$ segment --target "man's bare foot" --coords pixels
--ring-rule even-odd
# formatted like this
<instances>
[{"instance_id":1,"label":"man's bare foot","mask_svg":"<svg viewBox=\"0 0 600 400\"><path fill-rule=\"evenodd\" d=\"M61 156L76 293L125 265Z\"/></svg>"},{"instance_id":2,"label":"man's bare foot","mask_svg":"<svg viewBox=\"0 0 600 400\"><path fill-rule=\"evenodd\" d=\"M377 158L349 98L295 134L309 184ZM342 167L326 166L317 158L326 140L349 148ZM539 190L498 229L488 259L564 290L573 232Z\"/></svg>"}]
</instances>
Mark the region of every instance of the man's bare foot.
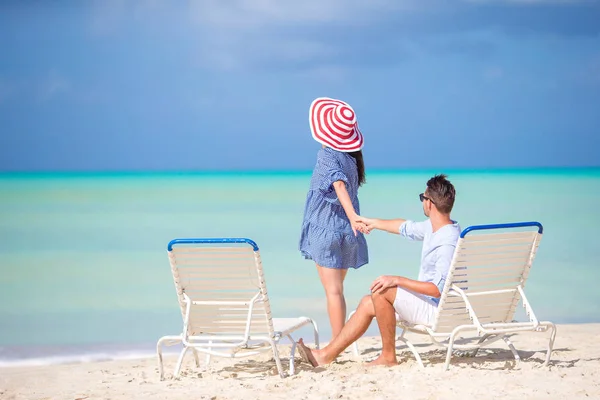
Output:
<instances>
[{"instance_id":1,"label":"man's bare foot","mask_svg":"<svg viewBox=\"0 0 600 400\"><path fill-rule=\"evenodd\" d=\"M298 351L304 360L309 362L313 367L315 367L326 364L322 357L319 353L321 352L318 349L312 350L305 345L301 337L297 343L298 347Z\"/></svg>"},{"instance_id":2,"label":"man's bare foot","mask_svg":"<svg viewBox=\"0 0 600 400\"><path fill-rule=\"evenodd\" d=\"M380 355L378 358L366 364L368 366L386 366L390 367L399 365L396 358L390 359L384 358Z\"/></svg>"}]
</instances>

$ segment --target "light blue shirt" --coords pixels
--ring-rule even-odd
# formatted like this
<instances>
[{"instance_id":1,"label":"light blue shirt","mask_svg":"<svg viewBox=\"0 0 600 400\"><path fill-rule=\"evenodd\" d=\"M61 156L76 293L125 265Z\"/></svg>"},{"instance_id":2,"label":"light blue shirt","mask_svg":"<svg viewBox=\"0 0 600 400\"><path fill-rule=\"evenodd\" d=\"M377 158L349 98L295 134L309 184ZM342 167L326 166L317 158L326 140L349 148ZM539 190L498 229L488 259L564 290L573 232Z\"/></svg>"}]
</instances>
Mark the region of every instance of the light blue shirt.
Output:
<instances>
[{"instance_id":1,"label":"light blue shirt","mask_svg":"<svg viewBox=\"0 0 600 400\"><path fill-rule=\"evenodd\" d=\"M459 224L455 221L451 224L443 226L434 233L430 219L422 222L416 222L408 220L401 224L399 231L400 235L412 240L423 241L421 260L421 264L418 279L420 281L434 283L442 293L454 253L456 245L460 235L461 230ZM427 296L435 305L439 304L439 298Z\"/></svg>"}]
</instances>

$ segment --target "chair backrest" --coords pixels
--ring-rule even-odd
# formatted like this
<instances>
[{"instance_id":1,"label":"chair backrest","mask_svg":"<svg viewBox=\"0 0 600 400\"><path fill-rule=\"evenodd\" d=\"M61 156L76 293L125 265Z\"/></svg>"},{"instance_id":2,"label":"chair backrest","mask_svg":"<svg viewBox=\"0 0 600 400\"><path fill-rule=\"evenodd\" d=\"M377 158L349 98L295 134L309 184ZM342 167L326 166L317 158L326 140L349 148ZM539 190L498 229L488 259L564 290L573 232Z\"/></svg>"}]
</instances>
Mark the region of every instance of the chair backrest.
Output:
<instances>
[{"instance_id":1,"label":"chair backrest","mask_svg":"<svg viewBox=\"0 0 600 400\"><path fill-rule=\"evenodd\" d=\"M543 228L539 222L522 222L518 223L472 226L464 229L459 238L438 308L433 328L437 332L451 332L456 326L472 324L471 316L462 297L456 292L461 291L467 296L479 324L498 323L507 323L512 321L518 304L521 299L519 288L523 289L542 236Z\"/></svg>"},{"instance_id":2,"label":"chair backrest","mask_svg":"<svg viewBox=\"0 0 600 400\"><path fill-rule=\"evenodd\" d=\"M273 336L273 328L270 305L258 246L252 240L243 238L211 238L209 239L173 239L168 246L168 254L182 315L185 321L186 306L185 295L194 302L200 302L191 308L188 329L188 336L235 337L249 339L254 335Z\"/></svg>"}]
</instances>

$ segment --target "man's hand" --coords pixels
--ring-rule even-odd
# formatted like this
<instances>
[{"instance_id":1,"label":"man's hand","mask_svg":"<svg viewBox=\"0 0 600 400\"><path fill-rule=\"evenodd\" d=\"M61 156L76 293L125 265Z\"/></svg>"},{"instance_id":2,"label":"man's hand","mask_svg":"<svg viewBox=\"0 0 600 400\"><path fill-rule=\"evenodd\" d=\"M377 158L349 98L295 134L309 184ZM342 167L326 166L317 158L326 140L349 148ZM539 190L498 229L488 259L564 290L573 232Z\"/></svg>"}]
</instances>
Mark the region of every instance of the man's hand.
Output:
<instances>
[{"instance_id":1,"label":"man's hand","mask_svg":"<svg viewBox=\"0 0 600 400\"><path fill-rule=\"evenodd\" d=\"M386 289L398 286L398 278L400 277L394 276L384 276L386 275L378 277L372 284L371 287L371 293L380 293L386 290Z\"/></svg>"},{"instance_id":2,"label":"man's hand","mask_svg":"<svg viewBox=\"0 0 600 400\"><path fill-rule=\"evenodd\" d=\"M369 218L360 216L357 216L356 222L359 223L363 224L365 231L362 232L365 233L370 233L373 229L377 228L375 226L376 220L374 219Z\"/></svg>"}]
</instances>

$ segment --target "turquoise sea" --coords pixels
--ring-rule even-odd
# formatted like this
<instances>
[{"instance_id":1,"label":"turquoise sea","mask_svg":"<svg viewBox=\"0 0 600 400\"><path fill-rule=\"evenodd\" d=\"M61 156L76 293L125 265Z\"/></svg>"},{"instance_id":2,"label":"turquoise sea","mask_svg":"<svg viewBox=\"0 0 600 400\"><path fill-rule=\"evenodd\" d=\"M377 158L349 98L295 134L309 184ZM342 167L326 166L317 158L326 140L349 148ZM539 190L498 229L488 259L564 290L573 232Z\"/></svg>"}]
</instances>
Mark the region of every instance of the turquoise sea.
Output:
<instances>
[{"instance_id":1,"label":"turquoise sea","mask_svg":"<svg viewBox=\"0 0 600 400\"><path fill-rule=\"evenodd\" d=\"M303 207L311 173L280 173L160 174L86 174L47 175L5 174L0 176L0 365L55 363L130 357L151 354L160 335L180 333L181 321L166 252L166 244L175 237L249 237L260 245L275 316L307 315L317 320L324 341L330 336L324 297L313 262L304 260L297 250ZM525 289L539 318L560 323L600 322L600 268L597 232L600 225L600 169L479 171L447 171L458 192L453 216L464 228L470 225L535 220L545 225L544 238ZM360 191L361 214L370 217L424 219L418 196L428 178L439 171L396 172L368 172L367 183ZM417 277L421 244L378 231L367 236L371 263L358 270L349 271L345 287L349 311L367 291L371 280L384 273ZM378 333L374 323L368 334Z\"/></svg>"}]
</instances>

